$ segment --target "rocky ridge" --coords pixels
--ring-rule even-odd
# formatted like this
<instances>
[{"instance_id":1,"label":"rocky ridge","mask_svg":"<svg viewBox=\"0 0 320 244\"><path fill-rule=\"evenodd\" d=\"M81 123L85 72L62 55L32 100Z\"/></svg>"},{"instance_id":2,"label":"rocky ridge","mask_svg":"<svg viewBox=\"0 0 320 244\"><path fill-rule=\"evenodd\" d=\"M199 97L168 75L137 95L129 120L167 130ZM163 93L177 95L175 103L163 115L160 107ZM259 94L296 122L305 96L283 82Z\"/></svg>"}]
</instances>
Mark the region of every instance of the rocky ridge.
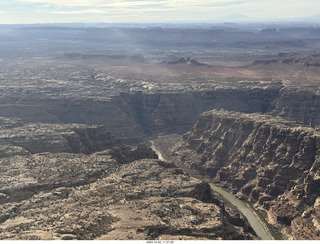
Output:
<instances>
[{"instance_id":1,"label":"rocky ridge","mask_svg":"<svg viewBox=\"0 0 320 244\"><path fill-rule=\"evenodd\" d=\"M267 213L269 222L283 229L283 233L287 238L302 239L319 239L320 230L318 222L320 217L318 209L320 182L320 165L319 161L320 131L272 116L257 114L246 114L234 112L213 110L202 114L193 129L183 136L183 140L176 152L183 165L194 169L213 178L217 181L225 185L241 198L247 199L254 204L256 208L261 209Z\"/></svg>"}]
</instances>

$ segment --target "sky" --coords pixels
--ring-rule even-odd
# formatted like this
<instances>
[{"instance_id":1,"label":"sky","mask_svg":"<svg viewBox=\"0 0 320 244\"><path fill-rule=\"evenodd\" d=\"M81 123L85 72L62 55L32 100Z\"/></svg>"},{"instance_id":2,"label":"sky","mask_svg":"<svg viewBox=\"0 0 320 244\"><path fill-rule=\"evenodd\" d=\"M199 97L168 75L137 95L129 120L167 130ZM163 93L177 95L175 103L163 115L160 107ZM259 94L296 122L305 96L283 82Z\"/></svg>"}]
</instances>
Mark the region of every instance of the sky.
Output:
<instances>
[{"instance_id":1,"label":"sky","mask_svg":"<svg viewBox=\"0 0 320 244\"><path fill-rule=\"evenodd\" d=\"M320 14L320 0L153 0L149 1L143 0L0 0L0 24L22 24L45 23L126 23L191 22L210 22L223 17L233 15L244 15L251 18L268 19L279 19L298 18L316 15Z\"/></svg>"}]
</instances>

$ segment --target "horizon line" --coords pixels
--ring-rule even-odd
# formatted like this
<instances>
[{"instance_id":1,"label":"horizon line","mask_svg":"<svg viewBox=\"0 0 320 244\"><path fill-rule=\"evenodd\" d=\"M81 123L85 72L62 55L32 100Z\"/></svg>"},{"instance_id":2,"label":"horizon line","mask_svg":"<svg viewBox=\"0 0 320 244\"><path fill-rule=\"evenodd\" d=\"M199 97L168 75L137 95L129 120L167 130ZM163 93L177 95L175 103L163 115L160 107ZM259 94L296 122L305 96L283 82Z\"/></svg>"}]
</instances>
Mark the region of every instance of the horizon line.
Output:
<instances>
[{"instance_id":1,"label":"horizon line","mask_svg":"<svg viewBox=\"0 0 320 244\"><path fill-rule=\"evenodd\" d=\"M320 25L320 20L304 20L300 18L298 19L267 19L263 20L241 21L220 21L216 20L206 21L157 21L153 22L149 21L143 22L46 22L24 23L0 23L0 27L1 26L7 25L5 26L23 25L60 25L58 24L67 25L69 24L74 25L144 25L148 24L152 25L159 24L183 24L187 25L198 24L231 24L235 25L240 24L238 25L245 24L288 24L292 23L307 24L316 24Z\"/></svg>"}]
</instances>

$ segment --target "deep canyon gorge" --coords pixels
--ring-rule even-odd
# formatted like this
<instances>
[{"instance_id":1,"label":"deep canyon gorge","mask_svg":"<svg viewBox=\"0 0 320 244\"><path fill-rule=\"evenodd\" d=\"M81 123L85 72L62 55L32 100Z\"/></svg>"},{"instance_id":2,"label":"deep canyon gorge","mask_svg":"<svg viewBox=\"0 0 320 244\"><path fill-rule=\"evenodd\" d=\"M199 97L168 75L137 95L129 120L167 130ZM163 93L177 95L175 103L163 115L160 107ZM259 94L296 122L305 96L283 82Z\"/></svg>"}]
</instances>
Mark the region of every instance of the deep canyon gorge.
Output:
<instances>
[{"instance_id":1,"label":"deep canyon gorge","mask_svg":"<svg viewBox=\"0 0 320 244\"><path fill-rule=\"evenodd\" d=\"M200 30L194 29L115 28L24 28L17 30L27 41L23 44L20 39L1 32L2 36L14 40L9 46L23 46L32 44L38 48L24 49L14 57L4 52L0 68L0 240L53 240L88 239L113 240L117 239L208 240L216 239L243 240L259 239L244 215L218 193L210 188L211 183L217 184L253 208L263 225L269 227L274 239L320 240L320 92L319 88L320 56L310 53L318 49L319 27L279 27L277 32L260 31L263 26L241 29L217 28ZM135 41L129 44L119 37L119 32ZM190 53L198 55L199 59L188 58ZM58 34L64 33L59 40L51 39ZM160 160L155 152L162 153L164 158ZM202 176L195 178L191 172ZM196 44L198 52L192 51ZM74 41L75 36L82 42Z\"/></svg>"}]
</instances>

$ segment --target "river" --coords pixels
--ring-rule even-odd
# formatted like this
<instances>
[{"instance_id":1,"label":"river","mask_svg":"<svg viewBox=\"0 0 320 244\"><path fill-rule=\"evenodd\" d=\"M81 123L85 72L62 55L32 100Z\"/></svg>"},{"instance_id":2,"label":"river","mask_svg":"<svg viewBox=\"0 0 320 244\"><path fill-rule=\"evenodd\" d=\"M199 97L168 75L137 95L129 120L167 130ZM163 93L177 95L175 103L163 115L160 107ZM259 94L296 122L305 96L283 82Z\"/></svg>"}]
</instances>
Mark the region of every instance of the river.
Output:
<instances>
[{"instance_id":1,"label":"river","mask_svg":"<svg viewBox=\"0 0 320 244\"><path fill-rule=\"evenodd\" d=\"M161 153L156 147L154 143L154 141L150 140L151 144L151 147L154 152L158 155L158 159L164 161L165 161L165 160Z\"/></svg>"},{"instance_id":2,"label":"river","mask_svg":"<svg viewBox=\"0 0 320 244\"><path fill-rule=\"evenodd\" d=\"M274 239L270 233L269 234L268 228L265 224L259 217L253 209L246 203L237 198L232 194L224 190L218 186L212 183L209 183L210 186L212 190L218 193L223 196L224 199L236 207L247 219L250 225L256 233L258 237L259 237L263 240L274 240ZM160 151L156 148L154 141L150 140L151 144L151 148L157 153L158 157L160 160L164 160L164 158ZM196 178L200 178L198 174L197 174Z\"/></svg>"},{"instance_id":3,"label":"river","mask_svg":"<svg viewBox=\"0 0 320 244\"><path fill-rule=\"evenodd\" d=\"M225 199L237 208L247 219L249 223L259 237L263 240L272 240L274 239L271 234L267 231L267 227L257 215L253 209L246 203L237 198L232 194L213 184L214 183L209 183L210 187L215 191L222 195L224 199Z\"/></svg>"}]
</instances>

